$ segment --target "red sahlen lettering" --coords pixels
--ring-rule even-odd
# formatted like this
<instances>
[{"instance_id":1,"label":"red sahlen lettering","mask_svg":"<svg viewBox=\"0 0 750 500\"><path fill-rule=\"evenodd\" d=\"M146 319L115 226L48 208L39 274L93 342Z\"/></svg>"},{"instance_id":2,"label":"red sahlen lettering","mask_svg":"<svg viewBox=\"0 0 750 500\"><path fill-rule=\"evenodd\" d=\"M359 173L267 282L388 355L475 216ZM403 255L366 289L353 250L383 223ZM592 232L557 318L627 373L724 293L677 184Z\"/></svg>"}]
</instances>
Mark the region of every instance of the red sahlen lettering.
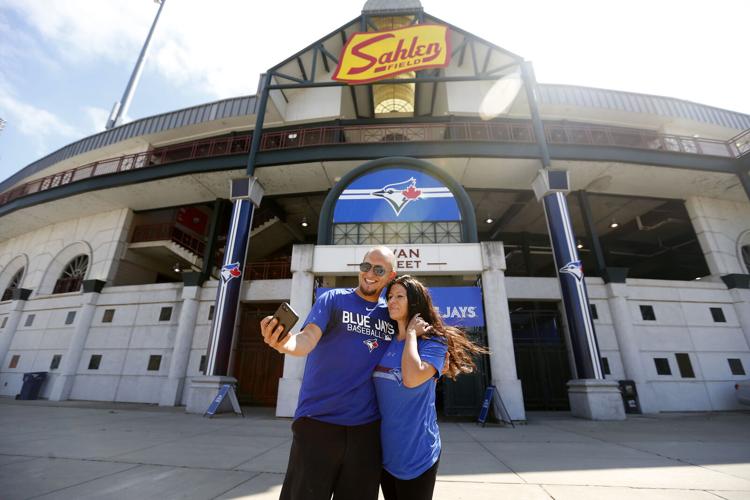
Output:
<instances>
[{"instance_id":1,"label":"red sahlen lettering","mask_svg":"<svg viewBox=\"0 0 750 500\"><path fill-rule=\"evenodd\" d=\"M377 58L369 54L362 52L363 49L382 40L395 37L395 35L386 33L361 42L352 48L352 54L369 62L366 65L349 69L349 74L354 75L362 73L370 69L374 64L378 62Z\"/></svg>"}]
</instances>

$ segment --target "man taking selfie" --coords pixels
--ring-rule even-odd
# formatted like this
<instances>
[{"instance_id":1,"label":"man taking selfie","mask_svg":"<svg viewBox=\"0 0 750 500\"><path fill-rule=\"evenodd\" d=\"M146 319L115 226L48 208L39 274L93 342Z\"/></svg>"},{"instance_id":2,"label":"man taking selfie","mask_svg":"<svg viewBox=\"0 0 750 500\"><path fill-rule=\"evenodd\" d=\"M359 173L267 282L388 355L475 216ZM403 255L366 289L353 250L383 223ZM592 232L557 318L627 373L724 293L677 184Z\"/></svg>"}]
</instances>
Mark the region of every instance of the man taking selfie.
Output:
<instances>
[{"instance_id":1,"label":"man taking selfie","mask_svg":"<svg viewBox=\"0 0 750 500\"><path fill-rule=\"evenodd\" d=\"M293 439L288 466L280 498L284 500L330 500L332 493L336 500L377 500L381 467L380 418L371 376L395 332L385 301L379 294L394 277L394 253L386 247L375 247L366 253L359 267L358 286L353 289L332 289L318 297L300 332L289 336L271 315L261 321L262 334L266 343L280 353L298 356L308 355L297 407L292 426Z\"/></svg>"}]
</instances>

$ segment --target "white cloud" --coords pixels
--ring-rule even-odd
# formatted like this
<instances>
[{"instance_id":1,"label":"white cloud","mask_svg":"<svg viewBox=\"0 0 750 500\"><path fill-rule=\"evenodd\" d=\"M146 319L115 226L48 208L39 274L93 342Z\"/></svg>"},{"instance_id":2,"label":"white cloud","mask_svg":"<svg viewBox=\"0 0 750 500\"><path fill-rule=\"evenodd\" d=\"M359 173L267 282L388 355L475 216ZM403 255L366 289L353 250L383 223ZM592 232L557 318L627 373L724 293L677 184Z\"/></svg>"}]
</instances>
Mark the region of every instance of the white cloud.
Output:
<instances>
[{"instance_id":1,"label":"white cloud","mask_svg":"<svg viewBox=\"0 0 750 500\"><path fill-rule=\"evenodd\" d=\"M84 113L89 120L90 127L87 133L92 134L103 131L109 117L110 111L103 108L91 106L84 106L83 109Z\"/></svg>"},{"instance_id":2,"label":"white cloud","mask_svg":"<svg viewBox=\"0 0 750 500\"><path fill-rule=\"evenodd\" d=\"M46 143L47 139L55 137L68 139L82 135L79 131L59 118L53 113L18 100L10 90L0 86L0 111L7 122L6 129L15 128L21 133L37 140L39 146L43 147Z\"/></svg>"}]
</instances>

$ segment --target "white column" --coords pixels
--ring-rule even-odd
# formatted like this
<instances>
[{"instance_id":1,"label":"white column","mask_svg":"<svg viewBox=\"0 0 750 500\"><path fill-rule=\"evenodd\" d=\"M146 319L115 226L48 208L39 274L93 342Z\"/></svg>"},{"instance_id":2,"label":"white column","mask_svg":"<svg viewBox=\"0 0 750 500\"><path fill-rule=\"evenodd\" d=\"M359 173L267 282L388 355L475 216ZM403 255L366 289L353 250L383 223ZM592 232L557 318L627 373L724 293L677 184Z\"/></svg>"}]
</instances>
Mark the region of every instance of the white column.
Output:
<instances>
[{"instance_id":1,"label":"white column","mask_svg":"<svg viewBox=\"0 0 750 500\"><path fill-rule=\"evenodd\" d=\"M14 290L14 296L5 326L0 332L0 367L8 367L5 359L10 348L26 304L27 299L30 294L31 290L23 289Z\"/></svg>"},{"instance_id":2,"label":"white column","mask_svg":"<svg viewBox=\"0 0 750 500\"><path fill-rule=\"evenodd\" d=\"M65 355L62 360L62 366L50 393L49 400L56 401L63 401L69 398L86 341L93 319L98 299L105 282L97 280L88 280L83 283L84 292L81 296L82 300L81 307L77 315L75 330Z\"/></svg>"},{"instance_id":3,"label":"white column","mask_svg":"<svg viewBox=\"0 0 750 500\"><path fill-rule=\"evenodd\" d=\"M202 290L200 286L184 286L182 293L182 302L176 336L170 363L168 377L163 386L159 406L176 406L181 404L188 364L198 312L200 294Z\"/></svg>"},{"instance_id":4,"label":"white column","mask_svg":"<svg viewBox=\"0 0 750 500\"><path fill-rule=\"evenodd\" d=\"M691 197L686 200L685 205L710 272L712 281L720 281L720 276L744 272L737 257L736 240L728 235L725 227L726 223L725 218L733 215L725 206L717 206L721 201L695 197Z\"/></svg>"},{"instance_id":5,"label":"white column","mask_svg":"<svg viewBox=\"0 0 750 500\"><path fill-rule=\"evenodd\" d=\"M749 349L750 347L750 290L746 289L735 288L729 290L731 296L734 303L734 307L738 318L738 321L743 331Z\"/></svg>"},{"instance_id":6,"label":"white column","mask_svg":"<svg viewBox=\"0 0 750 500\"><path fill-rule=\"evenodd\" d=\"M315 245L294 245L291 262L292 282L290 304L299 315L300 319L292 332L298 331L311 310L314 291L313 258ZM284 355L284 363L283 376L280 380L277 401L276 416L293 417L296 409L306 361L306 357L300 357Z\"/></svg>"},{"instance_id":7,"label":"white column","mask_svg":"<svg viewBox=\"0 0 750 500\"><path fill-rule=\"evenodd\" d=\"M526 420L521 383L517 376L510 316L504 278L504 271L506 267L503 242L481 242L483 266L482 277L482 283L488 344L491 353L489 358L492 375L492 382L498 389L512 420Z\"/></svg>"},{"instance_id":8,"label":"white column","mask_svg":"<svg viewBox=\"0 0 750 500\"><path fill-rule=\"evenodd\" d=\"M607 283L606 288L608 296L607 300L612 318L614 331L617 341L626 379L633 380L636 384L640 406L643 413L656 413L660 410L656 394L647 378L642 361L642 357L637 336L633 327L633 323L627 299L627 285L619 283Z\"/></svg>"}]
</instances>

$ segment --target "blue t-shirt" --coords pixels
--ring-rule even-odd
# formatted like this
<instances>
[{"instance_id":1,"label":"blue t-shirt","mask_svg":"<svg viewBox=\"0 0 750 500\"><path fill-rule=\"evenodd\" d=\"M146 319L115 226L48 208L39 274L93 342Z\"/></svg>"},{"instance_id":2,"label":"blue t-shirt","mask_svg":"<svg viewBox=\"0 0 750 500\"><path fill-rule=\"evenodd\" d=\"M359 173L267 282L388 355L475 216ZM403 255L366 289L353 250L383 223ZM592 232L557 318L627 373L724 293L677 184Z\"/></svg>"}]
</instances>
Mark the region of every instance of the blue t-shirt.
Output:
<instances>
[{"instance_id":1,"label":"blue t-shirt","mask_svg":"<svg viewBox=\"0 0 750 500\"><path fill-rule=\"evenodd\" d=\"M401 360L405 342L393 340L373 375L380 412L382 417L381 428L381 438L384 468L396 478L404 480L414 479L433 466L440 456L441 446L435 404L435 377L414 388L408 388L402 384ZM418 352L422 361L431 364L437 371L436 377L441 373L444 365L447 346L441 338L435 337L430 339L417 338Z\"/></svg>"},{"instance_id":2,"label":"blue t-shirt","mask_svg":"<svg viewBox=\"0 0 750 500\"><path fill-rule=\"evenodd\" d=\"M320 296L315 303L303 326L313 323L322 330L323 335L313 351L308 354L295 418L307 417L333 424L353 426L373 422L380 418L371 375L395 333L395 328L389 316L385 300L381 297L378 302L370 302L357 295L353 289L331 289Z\"/></svg>"}]
</instances>

